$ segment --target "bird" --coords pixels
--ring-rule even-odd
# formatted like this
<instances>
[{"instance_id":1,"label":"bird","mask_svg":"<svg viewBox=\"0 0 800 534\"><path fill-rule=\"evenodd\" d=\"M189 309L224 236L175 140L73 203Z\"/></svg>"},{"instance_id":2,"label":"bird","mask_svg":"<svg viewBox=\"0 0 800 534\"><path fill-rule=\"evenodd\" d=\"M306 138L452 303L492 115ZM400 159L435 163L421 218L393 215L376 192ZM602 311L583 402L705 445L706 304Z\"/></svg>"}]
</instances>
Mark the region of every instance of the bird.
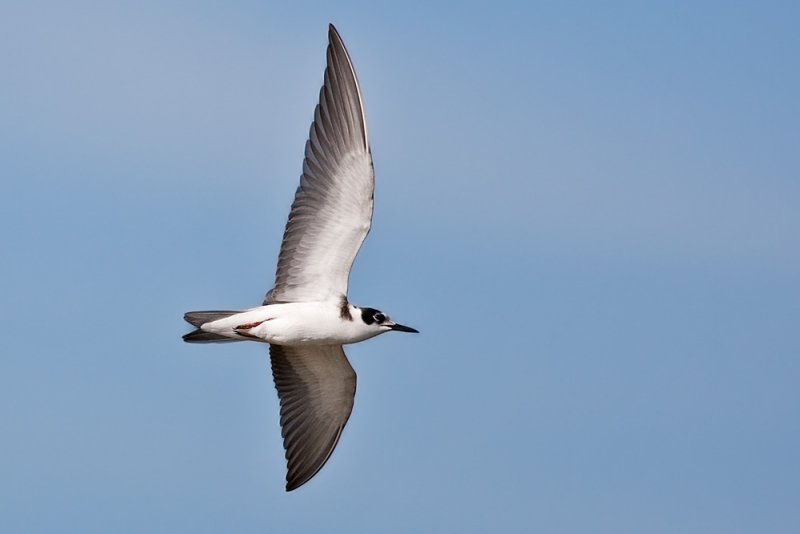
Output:
<instances>
[{"instance_id":1,"label":"bird","mask_svg":"<svg viewBox=\"0 0 800 534\"><path fill-rule=\"evenodd\" d=\"M182 337L188 343L251 341L268 343L273 380L279 397L281 432L287 465L286 492L295 490L313 478L328 461L339 440L353 408L356 388L356 374L345 354L343 345L356 343L390 331L420 333L415 329L395 322L385 313L375 308L354 306L347 298L349 276L353 262L371 227L374 198L374 170L361 91L351 59L336 28L329 24L324 77L305 148L302 173L285 229L278 258L274 287L266 293L261 306L242 311L223 310L186 312L184 319L196 328Z\"/></svg>"}]
</instances>

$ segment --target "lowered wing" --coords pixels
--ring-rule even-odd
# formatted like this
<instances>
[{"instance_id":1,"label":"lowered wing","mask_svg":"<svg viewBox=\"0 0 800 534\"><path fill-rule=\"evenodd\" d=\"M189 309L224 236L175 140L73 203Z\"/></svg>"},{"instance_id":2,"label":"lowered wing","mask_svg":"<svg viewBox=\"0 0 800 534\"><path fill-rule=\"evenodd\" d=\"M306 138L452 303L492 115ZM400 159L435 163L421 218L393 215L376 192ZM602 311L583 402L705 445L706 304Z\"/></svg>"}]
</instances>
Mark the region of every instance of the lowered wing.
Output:
<instances>
[{"instance_id":1,"label":"lowered wing","mask_svg":"<svg viewBox=\"0 0 800 534\"><path fill-rule=\"evenodd\" d=\"M291 491L311 479L324 465L332 453L352 410L356 387L356 374L349 363L341 346L337 345L309 346L288 346L270 345L270 353L273 376L280 400L280 421L288 466L286 490Z\"/></svg>"}]
</instances>

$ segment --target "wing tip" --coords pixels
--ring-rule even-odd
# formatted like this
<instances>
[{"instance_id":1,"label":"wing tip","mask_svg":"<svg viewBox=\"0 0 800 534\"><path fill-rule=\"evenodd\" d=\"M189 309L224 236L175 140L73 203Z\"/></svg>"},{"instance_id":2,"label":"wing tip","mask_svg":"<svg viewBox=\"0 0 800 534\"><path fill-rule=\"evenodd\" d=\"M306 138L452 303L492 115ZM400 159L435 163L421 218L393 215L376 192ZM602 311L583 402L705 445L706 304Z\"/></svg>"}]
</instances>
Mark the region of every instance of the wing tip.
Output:
<instances>
[{"instance_id":1,"label":"wing tip","mask_svg":"<svg viewBox=\"0 0 800 534\"><path fill-rule=\"evenodd\" d=\"M334 37L341 41L341 37L338 31L332 22L328 26L329 40L333 40Z\"/></svg>"},{"instance_id":2,"label":"wing tip","mask_svg":"<svg viewBox=\"0 0 800 534\"><path fill-rule=\"evenodd\" d=\"M326 70L326 79L328 70L332 68L332 65L338 63L340 68L347 72L348 70L353 83L358 104L359 126L361 130L361 141L366 151L371 154L369 141L369 137L362 93L359 81L349 52L346 47L342 38L335 26L329 22L328 40L329 42L327 53L328 63Z\"/></svg>"},{"instance_id":3,"label":"wing tip","mask_svg":"<svg viewBox=\"0 0 800 534\"><path fill-rule=\"evenodd\" d=\"M295 480L290 480L287 476L287 479L285 487L285 491L288 492L294 491L310 480L308 479L303 481Z\"/></svg>"},{"instance_id":4,"label":"wing tip","mask_svg":"<svg viewBox=\"0 0 800 534\"><path fill-rule=\"evenodd\" d=\"M286 479L286 492L290 492L304 485L316 476L326 464L332 455L337 446L347 421L345 419L345 423L338 426L336 432L327 448L327 451L323 457L318 457L310 464L304 464L303 467L291 468L288 469ZM288 459L288 450L287 452L287 461Z\"/></svg>"}]
</instances>

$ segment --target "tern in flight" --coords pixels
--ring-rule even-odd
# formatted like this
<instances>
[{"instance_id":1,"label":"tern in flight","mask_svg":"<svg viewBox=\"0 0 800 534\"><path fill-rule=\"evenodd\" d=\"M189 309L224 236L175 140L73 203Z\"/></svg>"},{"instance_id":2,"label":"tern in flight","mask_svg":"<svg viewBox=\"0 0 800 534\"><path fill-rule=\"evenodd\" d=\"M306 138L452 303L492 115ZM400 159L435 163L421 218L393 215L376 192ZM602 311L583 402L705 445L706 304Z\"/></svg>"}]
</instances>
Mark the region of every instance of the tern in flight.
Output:
<instances>
[{"instance_id":1,"label":"tern in flight","mask_svg":"<svg viewBox=\"0 0 800 534\"><path fill-rule=\"evenodd\" d=\"M267 293L261 306L244 311L195 311L186 313L184 318L197 329L183 336L184 341L200 343L250 340L269 343L272 373L280 401L280 421L287 465L286 490L291 491L309 481L324 465L334 450L353 407L357 377L345 355L343 345L362 341L389 331L414 332L418 330L393 322L387 314L376 309L351 305L347 299L348 281L352 264L370 228L373 209L374 174L361 93L351 60L336 29L330 25L324 80L305 149L302 174L285 230L280 250L274 287Z\"/></svg>"}]
</instances>

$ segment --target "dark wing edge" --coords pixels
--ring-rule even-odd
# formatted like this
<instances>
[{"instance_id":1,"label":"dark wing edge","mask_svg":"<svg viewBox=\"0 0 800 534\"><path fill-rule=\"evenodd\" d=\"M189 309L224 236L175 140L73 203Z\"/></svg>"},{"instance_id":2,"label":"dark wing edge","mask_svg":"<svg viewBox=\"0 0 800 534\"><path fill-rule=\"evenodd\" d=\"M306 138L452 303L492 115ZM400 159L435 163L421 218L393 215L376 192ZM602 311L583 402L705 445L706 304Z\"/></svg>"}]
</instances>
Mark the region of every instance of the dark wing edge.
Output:
<instances>
[{"instance_id":1,"label":"dark wing edge","mask_svg":"<svg viewBox=\"0 0 800 534\"><path fill-rule=\"evenodd\" d=\"M274 380L280 401L280 421L287 465L286 491L291 491L310 481L326 463L336 446L353 408L356 385L356 375L340 345L308 346L297 347L270 345L271 366Z\"/></svg>"},{"instance_id":2,"label":"dark wing edge","mask_svg":"<svg viewBox=\"0 0 800 534\"><path fill-rule=\"evenodd\" d=\"M329 24L329 44L326 57L328 66L326 71L332 71L331 76L337 86L334 90L342 94L346 94L351 101L351 105L347 109L350 126L358 125L357 131L351 131L352 137L360 137L364 149L369 151L368 134L365 114L360 86L352 61L341 37L333 24ZM359 111L356 117L352 116L355 109ZM328 85L328 80L326 72L325 85Z\"/></svg>"}]
</instances>

